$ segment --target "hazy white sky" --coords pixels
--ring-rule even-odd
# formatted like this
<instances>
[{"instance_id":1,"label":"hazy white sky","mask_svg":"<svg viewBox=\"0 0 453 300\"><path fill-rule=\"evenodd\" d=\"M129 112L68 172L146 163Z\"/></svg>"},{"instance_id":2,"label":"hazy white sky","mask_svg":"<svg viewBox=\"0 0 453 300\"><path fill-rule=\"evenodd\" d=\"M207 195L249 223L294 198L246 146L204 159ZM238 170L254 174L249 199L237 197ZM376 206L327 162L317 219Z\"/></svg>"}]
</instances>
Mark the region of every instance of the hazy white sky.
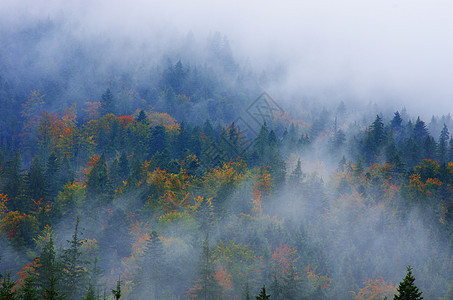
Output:
<instances>
[{"instance_id":1,"label":"hazy white sky","mask_svg":"<svg viewBox=\"0 0 453 300\"><path fill-rule=\"evenodd\" d=\"M69 1L1 0L0 5L0 16L2 25L18 26L37 17L53 17L62 15L80 26L82 34L90 33L97 34L105 32L140 39L159 33L171 35L175 33L184 34L191 30L197 36L203 37L212 32L219 31L227 35L234 51L238 56L249 57L255 66L279 62L286 63L289 76L286 85L288 89L296 89L300 86L315 89L332 86L344 86L363 98L371 97L375 93L383 92L403 100L410 109L423 110L439 107L433 113L453 112L453 0L391 0L369 1L365 0L267 1L215 1L197 0L193 1L115 0L102 1L88 0Z\"/></svg>"}]
</instances>

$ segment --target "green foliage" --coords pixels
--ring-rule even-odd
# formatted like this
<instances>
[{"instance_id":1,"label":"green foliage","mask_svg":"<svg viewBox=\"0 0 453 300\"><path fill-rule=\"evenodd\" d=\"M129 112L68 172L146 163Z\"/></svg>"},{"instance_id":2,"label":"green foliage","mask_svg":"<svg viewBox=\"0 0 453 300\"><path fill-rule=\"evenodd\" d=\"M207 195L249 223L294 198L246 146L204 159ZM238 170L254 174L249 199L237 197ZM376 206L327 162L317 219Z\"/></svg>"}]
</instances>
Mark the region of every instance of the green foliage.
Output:
<instances>
[{"instance_id":1,"label":"green foliage","mask_svg":"<svg viewBox=\"0 0 453 300\"><path fill-rule=\"evenodd\" d=\"M418 291L420 290L414 285L415 278L412 274L412 269L409 265L407 268L407 272L406 276L403 281L399 283L398 289L397 287L398 294L394 296L394 300L413 300L422 299L424 298L420 295L423 293Z\"/></svg>"},{"instance_id":2,"label":"green foliage","mask_svg":"<svg viewBox=\"0 0 453 300\"><path fill-rule=\"evenodd\" d=\"M13 291L15 284L15 282L11 280L11 273L9 272L5 272L2 279L0 290L0 295L1 299L10 300L12 300L19 299L17 291Z\"/></svg>"},{"instance_id":3,"label":"green foliage","mask_svg":"<svg viewBox=\"0 0 453 300\"><path fill-rule=\"evenodd\" d=\"M270 297L271 295L266 293L265 285L264 284L260 291L259 296L258 294L255 298L258 300L266 300L270 299Z\"/></svg>"}]
</instances>

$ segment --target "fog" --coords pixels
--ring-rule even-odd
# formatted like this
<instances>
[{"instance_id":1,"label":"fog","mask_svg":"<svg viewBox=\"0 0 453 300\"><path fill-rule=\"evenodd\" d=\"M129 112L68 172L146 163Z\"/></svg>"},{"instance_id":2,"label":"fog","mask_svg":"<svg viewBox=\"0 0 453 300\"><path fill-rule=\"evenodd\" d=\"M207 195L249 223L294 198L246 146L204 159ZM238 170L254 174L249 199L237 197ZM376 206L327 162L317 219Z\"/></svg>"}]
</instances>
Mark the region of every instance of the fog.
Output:
<instances>
[{"instance_id":1,"label":"fog","mask_svg":"<svg viewBox=\"0 0 453 300\"><path fill-rule=\"evenodd\" d=\"M5 0L0 4L1 26L21 27L40 19L65 19L67 27L85 37L107 36L113 39L127 38L132 47L147 41L152 41L154 50L168 51L177 37L185 36L190 30L199 40L217 31L228 36L233 52L242 61L249 60L255 70L271 70L284 67L285 75L274 89L268 87L278 95L284 91L306 97L327 90L366 102L401 103L400 107L406 106L410 112L422 111L427 114L440 114L451 109L453 66L452 56L453 42L449 37L453 27L451 16L453 9L451 1L429 1L389 0L369 2L351 0L343 1L285 1L277 3L270 1L161 1L40 1L23 1Z\"/></svg>"},{"instance_id":2,"label":"fog","mask_svg":"<svg viewBox=\"0 0 453 300\"><path fill-rule=\"evenodd\" d=\"M407 109L406 122L420 116L428 121L433 115L446 115L453 110L453 38L453 3L449 1L384 0L375 2L354 0L330 1L193 1L98 1L82 0L64 1L2 0L0 4L0 42L8 43L0 54L6 59L0 63L9 81L23 88L20 103L39 83L48 88L46 109L60 112L77 101L81 115L86 101L97 101L108 86L118 95L122 89L159 85L159 75L167 64L171 66L180 59L187 68L205 67L204 76L215 74L227 94L238 86L244 87L233 101L235 106L223 114L228 116L215 125L221 126L244 115L244 108L263 91L268 92L290 117L287 124L307 121L296 134L305 134L327 107L328 114L320 137L314 136L312 146L302 151L283 150L287 180L301 158L304 176L296 186L288 186L262 200L264 214L247 215L252 209L252 175L225 192L215 223L209 231L211 244L231 240L246 244L251 241L257 249L275 249L284 243L296 247L303 243L313 252L301 253L297 267L301 270L309 263L318 263L318 273L333 278L338 298L349 294L346 287L358 290L363 279L381 277L395 284L403 277L406 265L420 267L416 274L422 288L428 287L431 295L442 296L449 282L450 248L440 239L441 233L430 233L433 219L425 217L446 212L408 208L404 216L396 218L392 209L405 205L401 195L384 202L376 183L369 181L367 169L357 175L336 169L345 149L334 149L332 157L327 154L331 136L339 129L348 130L347 142L351 141L381 113L387 125L396 110ZM143 208L142 189L114 197L108 207L96 206L80 221L87 237L99 237L101 264L109 288L119 275L127 274L129 280L143 281L151 275L137 271L145 260L138 251L152 230L158 230L166 250L165 259L173 265L166 272L176 276L174 295L186 295L190 284L196 279L197 261L205 232L194 225L198 221L187 208L174 223L160 219L138 220L133 214L149 213L150 207ZM133 115L142 104L151 109L162 107L162 96L150 88L141 94L134 93L125 114ZM217 37L234 61L230 70L221 68L219 63L210 57L209 42ZM61 218L54 228L58 236L57 247L64 247L72 233L75 214ZM194 103L189 112L175 116L177 122L190 120L197 126L205 122L208 104ZM27 35L36 26L46 26L47 22L57 24L41 36ZM339 181L343 177L350 181L350 191L341 191ZM146 298L146 292L141 286L132 292L132 297ZM341 101L345 103L348 113L341 117L336 111ZM263 282L253 277L253 294ZM87 178L80 169L76 169L81 183ZM431 132L437 138L441 128L439 123ZM268 124L280 136L284 130L283 124L277 129ZM201 190L210 186L200 181L195 184ZM9 247L2 257L12 256L13 247ZM345 274L354 279L352 284L341 277ZM353 157L348 157L350 170L354 167ZM112 165L116 152L106 159ZM287 231L279 236L280 225ZM90 207L91 198L82 203ZM190 196L199 196L192 190Z\"/></svg>"}]
</instances>

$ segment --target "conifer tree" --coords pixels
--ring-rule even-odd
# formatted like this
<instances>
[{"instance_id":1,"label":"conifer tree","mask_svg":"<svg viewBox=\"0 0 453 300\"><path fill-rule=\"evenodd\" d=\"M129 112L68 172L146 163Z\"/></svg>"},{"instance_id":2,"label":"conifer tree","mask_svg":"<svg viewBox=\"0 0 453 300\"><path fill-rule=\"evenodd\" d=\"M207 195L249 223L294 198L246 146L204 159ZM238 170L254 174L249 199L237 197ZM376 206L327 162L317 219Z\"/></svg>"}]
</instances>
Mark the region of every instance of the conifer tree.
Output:
<instances>
[{"instance_id":1,"label":"conifer tree","mask_svg":"<svg viewBox=\"0 0 453 300\"><path fill-rule=\"evenodd\" d=\"M14 290L15 282L11 280L11 273L9 272L5 272L5 274L3 277L0 288L0 298L6 300L12 300L19 299L17 291Z\"/></svg>"},{"instance_id":2,"label":"conifer tree","mask_svg":"<svg viewBox=\"0 0 453 300\"><path fill-rule=\"evenodd\" d=\"M108 172L104 154L102 154L90 172L87 177L86 187L87 195L93 197L99 196L108 194L109 190L110 184L108 176Z\"/></svg>"},{"instance_id":3,"label":"conifer tree","mask_svg":"<svg viewBox=\"0 0 453 300\"><path fill-rule=\"evenodd\" d=\"M398 293L399 294L394 296L394 300L420 300L424 298L420 296L423 293L418 291L420 290L414 285L415 278L412 274L412 269L409 265L407 268L407 272L406 276L402 282L401 281L398 288L397 289Z\"/></svg>"},{"instance_id":4,"label":"conifer tree","mask_svg":"<svg viewBox=\"0 0 453 300\"><path fill-rule=\"evenodd\" d=\"M59 275L59 271L61 270L60 264L57 259L52 236L48 239L39 258L40 265L36 269L38 276L38 284L41 289L41 293L44 300L52 300L63 299L63 296L60 292L60 286L59 286L61 278Z\"/></svg>"},{"instance_id":5,"label":"conifer tree","mask_svg":"<svg viewBox=\"0 0 453 300\"><path fill-rule=\"evenodd\" d=\"M82 253L81 249L83 242L79 237L79 217L77 217L76 223L72 240L68 240L69 245L68 249L63 250L61 261L62 261L63 273L62 282L63 280L64 291L65 295L71 299L80 299L82 290L85 285L87 277L87 272L85 267L86 263L81 259Z\"/></svg>"},{"instance_id":6,"label":"conifer tree","mask_svg":"<svg viewBox=\"0 0 453 300\"><path fill-rule=\"evenodd\" d=\"M114 296L115 300L119 300L121 297L121 282L120 277L118 281L117 280L117 285L116 290L112 289L112 293Z\"/></svg>"},{"instance_id":7,"label":"conifer tree","mask_svg":"<svg viewBox=\"0 0 453 300\"><path fill-rule=\"evenodd\" d=\"M204 300L213 299L220 299L222 294L222 288L215 277L214 261L215 261L211 250L209 246L209 236L207 233L206 238L203 242L202 250L200 260L200 278L197 283L198 289L195 290L193 294L200 299L206 299Z\"/></svg>"},{"instance_id":8,"label":"conifer tree","mask_svg":"<svg viewBox=\"0 0 453 300\"><path fill-rule=\"evenodd\" d=\"M257 296L254 297L258 300L266 300L270 299L270 297L271 295L266 294L266 291L265 286L264 284L260 291L260 294Z\"/></svg>"},{"instance_id":9,"label":"conifer tree","mask_svg":"<svg viewBox=\"0 0 453 300\"><path fill-rule=\"evenodd\" d=\"M445 123L439 137L437 149L437 156L439 160L440 163L445 162L447 161L448 151L448 144L449 134L448 129Z\"/></svg>"},{"instance_id":10,"label":"conifer tree","mask_svg":"<svg viewBox=\"0 0 453 300\"><path fill-rule=\"evenodd\" d=\"M100 105L100 116L104 116L105 114L114 113L115 113L115 105L113 97L113 95L108 87L104 94L103 93L101 98Z\"/></svg>"},{"instance_id":11,"label":"conifer tree","mask_svg":"<svg viewBox=\"0 0 453 300\"><path fill-rule=\"evenodd\" d=\"M38 300L40 299L36 285L36 276L33 272L24 278L24 283L19 292L20 298L20 299L27 300Z\"/></svg>"}]
</instances>

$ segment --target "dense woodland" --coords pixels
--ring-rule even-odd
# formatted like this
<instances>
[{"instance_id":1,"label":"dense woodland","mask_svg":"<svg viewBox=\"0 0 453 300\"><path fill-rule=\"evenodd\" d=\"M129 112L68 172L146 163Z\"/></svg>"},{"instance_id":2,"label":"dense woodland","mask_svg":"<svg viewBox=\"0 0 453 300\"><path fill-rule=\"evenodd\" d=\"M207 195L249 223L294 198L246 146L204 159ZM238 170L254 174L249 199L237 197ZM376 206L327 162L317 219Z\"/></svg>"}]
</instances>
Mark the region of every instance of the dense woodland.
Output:
<instances>
[{"instance_id":1,"label":"dense woodland","mask_svg":"<svg viewBox=\"0 0 453 300\"><path fill-rule=\"evenodd\" d=\"M1 29L0 72L0 248L3 293L12 299L253 299L267 299L275 299L392 299L408 269L407 282L415 282L425 299L453 299L453 139L449 131L453 125L450 115L434 116L427 122L396 107L392 113L374 108L360 115L344 100L333 105L307 104L302 112L278 99L258 98L269 84L281 75L257 72L235 60L227 39L218 33L211 35L206 42L199 42L190 34L166 54L150 59L126 52L123 59L113 40L80 40L51 20L15 30ZM275 106L254 120L254 132L247 130L251 123L239 123L253 106L263 108L260 99ZM60 37L65 46L49 48Z\"/></svg>"}]
</instances>

